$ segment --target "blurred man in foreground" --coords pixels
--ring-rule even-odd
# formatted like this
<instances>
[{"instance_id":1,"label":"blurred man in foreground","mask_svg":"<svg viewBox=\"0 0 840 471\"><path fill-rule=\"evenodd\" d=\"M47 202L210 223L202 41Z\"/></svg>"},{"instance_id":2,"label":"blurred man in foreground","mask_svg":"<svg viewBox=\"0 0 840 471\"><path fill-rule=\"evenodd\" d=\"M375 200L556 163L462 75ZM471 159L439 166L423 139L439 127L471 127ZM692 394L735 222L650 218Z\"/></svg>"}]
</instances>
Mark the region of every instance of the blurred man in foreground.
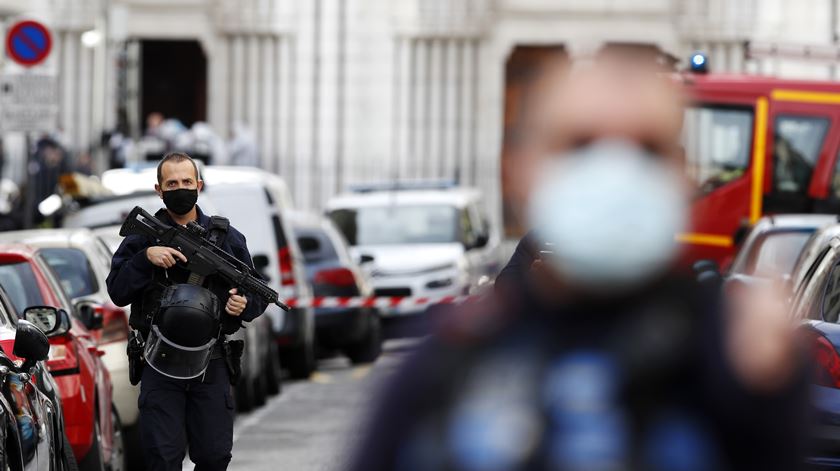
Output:
<instances>
[{"instance_id":1,"label":"blurred man in foreground","mask_svg":"<svg viewBox=\"0 0 840 471\"><path fill-rule=\"evenodd\" d=\"M683 176L679 141L683 107L671 83L650 70L612 59L547 80L529 130L530 150L517 169L516 181L528 196L521 206L534 230L527 250L539 259L505 279L506 286L490 299L465 306L452 313L454 321L409 359L383 396L352 470L450 470L483 471L531 469L582 470L791 470L799 467L806 407L806 377L791 328L779 306L766 293L726 305L715 282L698 283L693 274L678 273L675 234L687 229L691 190Z\"/></svg>"}]
</instances>

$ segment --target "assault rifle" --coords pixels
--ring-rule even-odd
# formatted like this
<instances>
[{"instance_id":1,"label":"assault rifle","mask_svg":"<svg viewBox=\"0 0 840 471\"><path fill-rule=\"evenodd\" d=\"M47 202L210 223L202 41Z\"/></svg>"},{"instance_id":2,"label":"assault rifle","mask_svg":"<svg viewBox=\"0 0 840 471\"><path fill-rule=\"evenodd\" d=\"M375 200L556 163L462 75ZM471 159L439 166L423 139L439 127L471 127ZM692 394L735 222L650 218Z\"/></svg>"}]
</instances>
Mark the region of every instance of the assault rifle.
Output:
<instances>
[{"instance_id":1,"label":"assault rifle","mask_svg":"<svg viewBox=\"0 0 840 471\"><path fill-rule=\"evenodd\" d=\"M256 296L268 303L275 304L285 311L292 309L280 299L278 293L265 284L259 274L252 268L213 244L204 237L207 231L197 223L191 222L185 227L178 225L171 226L161 221L138 206L128 215L120 230L120 235L124 237L130 235L141 235L154 238L160 244L180 251L187 259L186 263L178 262L191 272L200 276L219 275L242 291Z\"/></svg>"}]
</instances>

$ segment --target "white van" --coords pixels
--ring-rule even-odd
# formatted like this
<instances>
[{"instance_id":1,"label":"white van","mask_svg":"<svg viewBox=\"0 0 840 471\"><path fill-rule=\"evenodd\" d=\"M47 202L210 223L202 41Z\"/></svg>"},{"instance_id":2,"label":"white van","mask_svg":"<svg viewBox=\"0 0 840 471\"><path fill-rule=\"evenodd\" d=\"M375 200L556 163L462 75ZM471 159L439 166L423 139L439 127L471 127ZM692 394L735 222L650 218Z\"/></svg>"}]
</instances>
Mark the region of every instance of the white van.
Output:
<instances>
[{"instance_id":1,"label":"white van","mask_svg":"<svg viewBox=\"0 0 840 471\"><path fill-rule=\"evenodd\" d=\"M248 246L258 269L269 278L269 285L280 293L281 298L311 299L312 293L307 281L303 256L290 226L285 221L284 213L291 209L291 199L285 183L279 177L260 170L210 166L203 169L202 179L205 183L205 192L216 203L221 215L229 218L232 225L246 235ZM316 369L314 310L310 307L292 309L284 315L282 324L275 323L276 340L281 352L281 359L294 378L306 378ZM273 320L280 318L281 310L273 305L266 310Z\"/></svg>"},{"instance_id":2,"label":"white van","mask_svg":"<svg viewBox=\"0 0 840 471\"><path fill-rule=\"evenodd\" d=\"M484 214L482 194L475 189L435 183L426 184L416 183L409 185L399 184L363 187L356 187L354 191L333 198L327 205L327 213L349 242L356 257L370 273L376 296L431 298L469 294L482 285L493 280L501 266L500 234L497 228L490 225ZM426 308L413 306L409 304L380 311L385 320L423 313Z\"/></svg>"}]
</instances>

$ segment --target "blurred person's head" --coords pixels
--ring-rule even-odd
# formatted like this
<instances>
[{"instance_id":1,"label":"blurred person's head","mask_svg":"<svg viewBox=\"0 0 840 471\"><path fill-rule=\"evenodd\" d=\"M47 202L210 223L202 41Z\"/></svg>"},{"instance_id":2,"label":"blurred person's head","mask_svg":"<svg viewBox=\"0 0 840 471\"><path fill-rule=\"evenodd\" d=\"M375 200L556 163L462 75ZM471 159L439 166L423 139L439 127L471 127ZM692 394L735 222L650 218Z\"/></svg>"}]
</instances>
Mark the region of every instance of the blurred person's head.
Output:
<instances>
[{"instance_id":1,"label":"blurred person's head","mask_svg":"<svg viewBox=\"0 0 840 471\"><path fill-rule=\"evenodd\" d=\"M196 163L190 156L182 152L172 152L162 158L157 167L157 178L158 182L155 186L155 190L162 199L169 213L180 216L189 214L195 207L199 193L203 188L203 182L200 178Z\"/></svg>"},{"instance_id":2,"label":"blurred person's head","mask_svg":"<svg viewBox=\"0 0 840 471\"><path fill-rule=\"evenodd\" d=\"M680 139L683 113L682 102L675 86L654 67L612 57L570 70L560 70L540 85L539 99L530 121L526 143L514 180L530 223L541 241L548 243L545 259L566 286L607 294L623 292L641 285L670 268L677 254L676 234L687 228L689 188L683 175Z\"/></svg>"},{"instance_id":3,"label":"blurred person's head","mask_svg":"<svg viewBox=\"0 0 840 471\"><path fill-rule=\"evenodd\" d=\"M161 113L157 112L152 112L147 116L146 123L147 127L147 131L152 131L158 128L164 121L164 117Z\"/></svg>"}]
</instances>

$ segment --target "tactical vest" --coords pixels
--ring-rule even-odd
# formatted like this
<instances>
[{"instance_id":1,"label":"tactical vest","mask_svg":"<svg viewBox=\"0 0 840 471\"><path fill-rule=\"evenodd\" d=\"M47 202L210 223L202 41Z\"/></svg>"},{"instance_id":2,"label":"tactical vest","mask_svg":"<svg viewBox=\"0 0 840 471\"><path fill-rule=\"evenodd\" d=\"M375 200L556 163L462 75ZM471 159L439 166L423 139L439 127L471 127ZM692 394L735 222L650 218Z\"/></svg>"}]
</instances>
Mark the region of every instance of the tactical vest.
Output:
<instances>
[{"instance_id":1,"label":"tactical vest","mask_svg":"<svg viewBox=\"0 0 840 471\"><path fill-rule=\"evenodd\" d=\"M166 288L174 284L189 282L188 278L178 280L170 278L167 270L155 267L152 280L136 302L132 303L129 323L131 327L140 331L144 338L148 338L151 325L151 320L158 311L161 305L161 300ZM212 244L221 247L225 240L230 227L229 219L219 216L211 216L207 239ZM239 322L231 319L220 312L223 333L230 334L238 330ZM209 277L202 285L218 295L224 288L218 285L221 281L213 277ZM166 210L161 209L154 215L159 219L167 215ZM153 246L158 244L156 240L148 239L148 246ZM221 310L224 304L220 305Z\"/></svg>"},{"instance_id":2,"label":"tactical vest","mask_svg":"<svg viewBox=\"0 0 840 471\"><path fill-rule=\"evenodd\" d=\"M155 282L152 289L156 291L161 286L166 286L156 299L155 309L146 309L144 323L149 327L144 352L146 364L161 374L176 379L191 379L203 374L223 338L222 321L223 315L222 306L227 294L224 286L214 287L215 277L206 277L190 271L186 280L170 278L169 270L157 270ZM207 234L208 241L215 245L220 244L229 227L228 219L214 216L211 220L211 226ZM172 270L181 277L185 270ZM160 279L159 272L164 273L164 280Z\"/></svg>"}]
</instances>

